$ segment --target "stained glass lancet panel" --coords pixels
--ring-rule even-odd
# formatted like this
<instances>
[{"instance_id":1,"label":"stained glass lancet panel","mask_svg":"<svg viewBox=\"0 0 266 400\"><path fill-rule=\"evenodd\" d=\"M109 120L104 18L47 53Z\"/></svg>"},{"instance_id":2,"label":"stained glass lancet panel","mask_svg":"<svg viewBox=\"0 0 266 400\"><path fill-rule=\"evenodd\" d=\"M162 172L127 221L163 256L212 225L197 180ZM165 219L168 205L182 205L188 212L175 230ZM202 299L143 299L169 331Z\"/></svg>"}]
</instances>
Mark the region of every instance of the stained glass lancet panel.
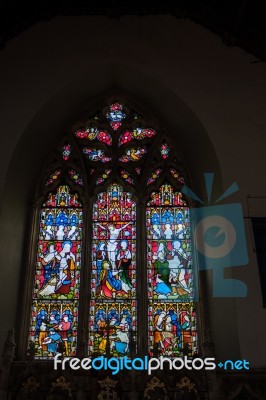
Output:
<instances>
[{"instance_id":1,"label":"stained glass lancet panel","mask_svg":"<svg viewBox=\"0 0 266 400\"><path fill-rule=\"evenodd\" d=\"M104 192L100 193L93 207L93 230L92 263L91 291L89 332L89 353L108 354L119 357L130 354L130 347L135 340L136 330L136 205L130 192L124 192L121 186L114 183Z\"/></svg>"},{"instance_id":2,"label":"stained glass lancet panel","mask_svg":"<svg viewBox=\"0 0 266 400\"><path fill-rule=\"evenodd\" d=\"M82 207L76 194L72 194L68 186L64 185L58 187L57 192L49 195L40 212L38 247L35 274L35 284L33 292L30 332L30 340L35 343L35 358L50 358L63 349L68 356L74 356L76 352L76 344L80 275L82 223Z\"/></svg>"},{"instance_id":3,"label":"stained glass lancet panel","mask_svg":"<svg viewBox=\"0 0 266 400\"><path fill-rule=\"evenodd\" d=\"M149 331L149 350L151 355L160 354L170 356L186 355L191 356L196 355L197 349L196 314L195 309L195 284L196 278L193 273L192 266L190 220L189 209L182 198L182 194L174 191L171 185L166 184L161 186L158 192L152 193L151 198L147 205L146 213L147 233L148 290L149 307L148 311Z\"/></svg>"}]
</instances>

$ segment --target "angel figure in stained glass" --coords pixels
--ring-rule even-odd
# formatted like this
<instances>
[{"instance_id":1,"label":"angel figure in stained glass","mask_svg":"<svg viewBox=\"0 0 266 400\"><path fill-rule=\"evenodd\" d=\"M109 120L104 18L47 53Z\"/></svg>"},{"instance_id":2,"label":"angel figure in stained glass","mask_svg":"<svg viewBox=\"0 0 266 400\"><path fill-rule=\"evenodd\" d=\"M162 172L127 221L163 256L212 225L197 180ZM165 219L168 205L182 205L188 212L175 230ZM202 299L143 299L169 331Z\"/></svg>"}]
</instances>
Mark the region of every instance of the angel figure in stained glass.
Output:
<instances>
[{"instance_id":1,"label":"angel figure in stained glass","mask_svg":"<svg viewBox=\"0 0 266 400\"><path fill-rule=\"evenodd\" d=\"M52 228L54 224L54 219L52 214L50 213L49 213L45 221L45 229L43 229L42 234L44 235L44 239L47 240L53 240L54 238L54 231L53 233Z\"/></svg>"},{"instance_id":2,"label":"angel figure in stained glass","mask_svg":"<svg viewBox=\"0 0 266 400\"><path fill-rule=\"evenodd\" d=\"M56 235L56 239L59 240L64 240L65 236L65 227L66 227L68 223L68 219L67 215L64 211L60 211L56 219L57 230Z\"/></svg>"},{"instance_id":3,"label":"angel figure in stained glass","mask_svg":"<svg viewBox=\"0 0 266 400\"><path fill-rule=\"evenodd\" d=\"M174 237L177 239L185 239L185 231L184 227L180 222L177 226L176 224L176 228L174 232Z\"/></svg>"},{"instance_id":4,"label":"angel figure in stained glass","mask_svg":"<svg viewBox=\"0 0 266 400\"><path fill-rule=\"evenodd\" d=\"M78 218L76 214L77 213L73 213L70 218L69 223L69 224L71 227L71 229L69 231L67 236L69 240L76 240L78 235L78 229L77 231L78 223Z\"/></svg>"},{"instance_id":5,"label":"angel figure in stained glass","mask_svg":"<svg viewBox=\"0 0 266 400\"><path fill-rule=\"evenodd\" d=\"M161 235L160 225L154 224L151 229L153 239L158 240L163 237Z\"/></svg>"},{"instance_id":6,"label":"angel figure in stained glass","mask_svg":"<svg viewBox=\"0 0 266 400\"><path fill-rule=\"evenodd\" d=\"M167 240L171 240L173 236L173 231L170 224L166 224L165 227L164 234L164 238Z\"/></svg>"}]
</instances>

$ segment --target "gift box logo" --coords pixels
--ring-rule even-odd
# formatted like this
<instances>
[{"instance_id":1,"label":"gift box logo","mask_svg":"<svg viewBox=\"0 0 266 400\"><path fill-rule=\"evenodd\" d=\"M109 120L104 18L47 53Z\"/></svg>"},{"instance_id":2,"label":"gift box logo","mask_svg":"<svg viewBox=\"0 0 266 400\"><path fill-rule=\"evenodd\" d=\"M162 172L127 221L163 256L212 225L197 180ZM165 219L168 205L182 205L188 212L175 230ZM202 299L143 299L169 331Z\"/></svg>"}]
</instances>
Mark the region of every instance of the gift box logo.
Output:
<instances>
[{"instance_id":1,"label":"gift box logo","mask_svg":"<svg viewBox=\"0 0 266 400\"><path fill-rule=\"evenodd\" d=\"M241 203L236 203L221 205L205 205L201 199L185 185L181 192L204 205L202 207L191 209L192 233L192 248L194 261L200 270L213 270L213 297L247 297L247 288L245 283L236 279L224 279L224 268L245 265L248 263L248 258L242 208ZM205 179L208 201L210 203L214 174L206 173ZM233 193L239 189L235 182L215 202L216 204Z\"/></svg>"}]
</instances>

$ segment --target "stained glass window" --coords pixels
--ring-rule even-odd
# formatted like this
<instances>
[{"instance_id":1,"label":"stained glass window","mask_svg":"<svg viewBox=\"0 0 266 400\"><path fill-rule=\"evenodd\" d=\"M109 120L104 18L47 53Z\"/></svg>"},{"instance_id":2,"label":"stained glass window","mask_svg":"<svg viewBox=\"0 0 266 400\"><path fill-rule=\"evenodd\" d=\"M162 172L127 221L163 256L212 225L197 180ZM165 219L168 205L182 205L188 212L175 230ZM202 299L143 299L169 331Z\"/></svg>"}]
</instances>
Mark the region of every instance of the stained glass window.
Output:
<instances>
[{"instance_id":1,"label":"stained glass window","mask_svg":"<svg viewBox=\"0 0 266 400\"><path fill-rule=\"evenodd\" d=\"M112 104L111 104L109 108L109 110L106 114L106 118L110 121L110 124L113 130L118 130L122 124L122 120L126 117L126 115L123 111L123 107L121 103L116 102Z\"/></svg>"},{"instance_id":2,"label":"stained glass window","mask_svg":"<svg viewBox=\"0 0 266 400\"><path fill-rule=\"evenodd\" d=\"M69 169L69 175L72 180L77 184L81 186L83 186L83 181L80 177L79 172L78 174L75 170L71 169L70 171Z\"/></svg>"},{"instance_id":3,"label":"stained glass window","mask_svg":"<svg viewBox=\"0 0 266 400\"><path fill-rule=\"evenodd\" d=\"M86 155L90 161L96 161L107 162L111 161L111 157L109 157L106 155L104 150L95 148L84 147L83 150L84 154L86 154Z\"/></svg>"},{"instance_id":4,"label":"stained glass window","mask_svg":"<svg viewBox=\"0 0 266 400\"><path fill-rule=\"evenodd\" d=\"M67 161L69 159L71 152L71 148L70 144L65 144L62 148L62 156L64 161Z\"/></svg>"},{"instance_id":5,"label":"stained glass window","mask_svg":"<svg viewBox=\"0 0 266 400\"><path fill-rule=\"evenodd\" d=\"M161 155L163 159L167 159L169 155L169 145L168 147L167 143L164 142L161 146Z\"/></svg>"},{"instance_id":6,"label":"stained glass window","mask_svg":"<svg viewBox=\"0 0 266 400\"><path fill-rule=\"evenodd\" d=\"M157 180L160 175L162 171L162 169L161 168L157 168L155 171L154 170L148 180L147 185L149 185L154 182L155 182L156 178Z\"/></svg>"},{"instance_id":7,"label":"stained glass window","mask_svg":"<svg viewBox=\"0 0 266 400\"><path fill-rule=\"evenodd\" d=\"M124 155L121 155L123 156L119 158L119 161L126 162L133 161L135 162L140 160L147 152L147 148L145 147L140 147L136 148L132 147L132 148L127 149Z\"/></svg>"},{"instance_id":8,"label":"stained glass window","mask_svg":"<svg viewBox=\"0 0 266 400\"><path fill-rule=\"evenodd\" d=\"M172 186L168 184L163 184L158 192L153 192L147 206L146 214L147 222L147 239L148 289L149 309L148 313L149 325L149 342L150 354L158 354L170 356L187 355L192 356L196 354L197 348L196 316L194 299L195 293L192 265L189 210L180 192L175 192Z\"/></svg>"},{"instance_id":9,"label":"stained glass window","mask_svg":"<svg viewBox=\"0 0 266 400\"><path fill-rule=\"evenodd\" d=\"M126 170L122 169L121 171L120 169L120 174L123 179L128 183L132 185L134 185L134 181L130 174L130 172L129 174Z\"/></svg>"},{"instance_id":10,"label":"stained glass window","mask_svg":"<svg viewBox=\"0 0 266 400\"><path fill-rule=\"evenodd\" d=\"M145 138L150 138L154 136L155 136L156 132L152 129L146 128L148 129L145 129L141 127L137 127L132 131L126 131L120 136L119 141L119 146L130 142L131 141L135 139L137 140L141 140Z\"/></svg>"},{"instance_id":11,"label":"stained glass window","mask_svg":"<svg viewBox=\"0 0 266 400\"><path fill-rule=\"evenodd\" d=\"M96 182L96 185L100 185L101 184L109 177L112 171L111 169L106 169L105 171L101 173Z\"/></svg>"},{"instance_id":12,"label":"stained glass window","mask_svg":"<svg viewBox=\"0 0 266 400\"><path fill-rule=\"evenodd\" d=\"M30 339L34 342L36 357L47 359L62 351L67 356L76 356L77 344L77 324L88 320L88 335L79 343L86 342L83 349L90 355L131 356L136 349L137 335L148 335L148 348L139 350L146 355L194 356L197 351L197 318L195 298L195 273L192 267L190 216L189 208L180 190L184 183L183 175L170 139L164 131L164 139L159 138L162 129L154 130L152 122L117 98L108 102L92 116L80 123L80 127L60 141L54 166L54 171L50 176L45 174L44 189L47 193L57 186L56 191L48 195L40 210L38 230L38 244L31 314ZM147 314L148 326L137 326L137 314L143 315L143 309ZM86 221L85 234L82 247L82 234L83 214ZM146 214L140 210L146 204ZM84 211L81 205L81 197L84 202ZM75 188L78 194L65 183ZM80 292L80 279L84 279L82 283ZM85 254L80 254L83 247ZM81 258L84 264L81 268Z\"/></svg>"},{"instance_id":13,"label":"stained glass window","mask_svg":"<svg viewBox=\"0 0 266 400\"><path fill-rule=\"evenodd\" d=\"M99 130L97 127L93 126L88 126L87 128L83 129L79 129L79 130L75 132L76 137L80 138L81 139L86 139L91 141L94 140L105 143L106 145L111 146L112 143L112 139L109 133L103 130Z\"/></svg>"},{"instance_id":14,"label":"stained glass window","mask_svg":"<svg viewBox=\"0 0 266 400\"><path fill-rule=\"evenodd\" d=\"M35 272L30 331L30 340L35 344L35 357L40 358L48 358L54 356L58 351L59 342L64 347L66 355L72 356L76 355L78 305L79 299L82 223L82 209L77 195L71 193L67 185L58 186L56 193L50 193L40 212L38 242L38 249Z\"/></svg>"},{"instance_id":15,"label":"stained glass window","mask_svg":"<svg viewBox=\"0 0 266 400\"><path fill-rule=\"evenodd\" d=\"M184 184L184 180L183 178L177 170L173 168L171 168L169 169L171 174L173 178L175 178L179 183Z\"/></svg>"},{"instance_id":16,"label":"stained glass window","mask_svg":"<svg viewBox=\"0 0 266 400\"><path fill-rule=\"evenodd\" d=\"M131 193L125 192L121 186L114 183L104 192L100 193L93 207L93 233L91 290L89 338L89 354L95 353L106 354L106 348L107 340L110 340L110 353L114 356L120 356L129 355L131 340L136 334L136 206Z\"/></svg>"},{"instance_id":17,"label":"stained glass window","mask_svg":"<svg viewBox=\"0 0 266 400\"><path fill-rule=\"evenodd\" d=\"M58 179L59 175L61 174L61 170L57 170L53 172L50 176L46 183L46 186L51 185L54 181Z\"/></svg>"}]
</instances>

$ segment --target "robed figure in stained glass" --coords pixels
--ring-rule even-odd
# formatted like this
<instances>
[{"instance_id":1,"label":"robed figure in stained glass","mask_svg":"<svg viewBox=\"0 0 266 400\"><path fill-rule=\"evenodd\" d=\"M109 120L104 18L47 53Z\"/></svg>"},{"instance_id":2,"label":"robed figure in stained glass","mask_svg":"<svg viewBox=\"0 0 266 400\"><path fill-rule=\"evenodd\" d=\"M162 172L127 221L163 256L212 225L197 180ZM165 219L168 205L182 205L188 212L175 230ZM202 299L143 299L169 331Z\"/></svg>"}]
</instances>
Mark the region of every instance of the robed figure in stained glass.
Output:
<instances>
[{"instance_id":1,"label":"robed figure in stained glass","mask_svg":"<svg viewBox=\"0 0 266 400\"><path fill-rule=\"evenodd\" d=\"M93 209L93 235L92 258L92 272L91 287L92 299L90 303L91 320L90 327L90 351L96 351L102 354L106 353L107 336L111 354L119 356L129 354L130 338L130 331L135 331L136 327L136 230L135 222L136 218L136 206L131 193L123 191L123 187L115 183L108 187L106 192L99 193Z\"/></svg>"}]
</instances>

